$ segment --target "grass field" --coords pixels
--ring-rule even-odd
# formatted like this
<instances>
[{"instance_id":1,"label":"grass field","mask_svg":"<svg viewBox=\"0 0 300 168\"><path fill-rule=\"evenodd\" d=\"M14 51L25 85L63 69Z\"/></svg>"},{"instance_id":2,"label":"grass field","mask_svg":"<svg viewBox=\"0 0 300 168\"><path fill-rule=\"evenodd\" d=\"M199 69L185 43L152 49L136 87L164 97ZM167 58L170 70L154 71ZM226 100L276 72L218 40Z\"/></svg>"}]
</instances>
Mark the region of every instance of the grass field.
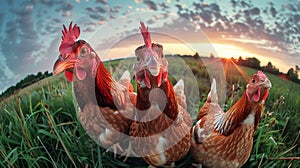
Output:
<instances>
[{"instance_id":1,"label":"grass field","mask_svg":"<svg viewBox=\"0 0 300 168\"><path fill-rule=\"evenodd\" d=\"M0 167L145 167L149 166L141 159L137 158L130 158L124 163L122 158L114 158L112 153L107 153L93 141L89 137L83 129L77 117L72 91L72 84L66 81L63 75L48 78L21 91L0 103ZM254 138L254 146L250 158L244 167L298 167L300 163L299 135L300 121L300 85L279 78L271 74L267 74L273 85L267 100L266 106ZM238 98L242 94L246 82L240 74L232 68L227 74L226 78L229 86L236 84L242 87L227 98L225 109L231 106ZM193 60L187 61L199 81L198 86L200 92L206 95L209 89L208 80L208 75L204 69L198 63ZM186 157L176 163L176 167L188 167L194 162L188 154ZM242 67L243 71L250 75L257 72L258 70ZM205 100L205 96L200 100L200 106ZM106 64L113 68L115 63Z\"/></svg>"}]
</instances>

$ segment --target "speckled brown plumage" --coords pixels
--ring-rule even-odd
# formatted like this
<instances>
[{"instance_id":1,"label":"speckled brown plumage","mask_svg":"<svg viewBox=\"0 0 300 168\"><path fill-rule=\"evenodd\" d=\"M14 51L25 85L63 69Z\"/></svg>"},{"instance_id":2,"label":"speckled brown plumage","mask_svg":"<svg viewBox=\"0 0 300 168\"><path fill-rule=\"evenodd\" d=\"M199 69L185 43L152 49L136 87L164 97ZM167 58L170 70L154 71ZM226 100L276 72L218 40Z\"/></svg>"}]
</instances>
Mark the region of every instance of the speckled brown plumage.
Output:
<instances>
[{"instance_id":1,"label":"speckled brown plumage","mask_svg":"<svg viewBox=\"0 0 300 168\"><path fill-rule=\"evenodd\" d=\"M79 119L83 127L86 131L95 141L108 148L124 140L129 133L129 127L134 116L134 111L136 95L130 82L130 75L128 71L124 72L123 77L120 81L117 82L108 71L94 49L85 40L77 40L80 34L80 28L76 25L72 26L72 22L71 22L68 30L64 25L62 40L59 48L60 54L54 66L54 75L64 72L67 79L71 82L73 82L73 88L76 100L79 107Z\"/></svg>"},{"instance_id":2,"label":"speckled brown plumage","mask_svg":"<svg viewBox=\"0 0 300 168\"><path fill-rule=\"evenodd\" d=\"M195 160L204 166L209 168L212 167L230 167L235 168L242 167L247 161L251 152L253 144L253 137L259 121L268 92L271 87L271 83L263 73L259 71L259 72L251 77L248 84L245 92L237 103L233 105L225 114L219 105L217 99L216 83L214 79L212 84L211 91L208 96L208 100L199 111L196 124L193 127L191 131L192 136L191 147L191 154Z\"/></svg>"},{"instance_id":3,"label":"speckled brown plumage","mask_svg":"<svg viewBox=\"0 0 300 168\"><path fill-rule=\"evenodd\" d=\"M148 111L139 111L136 113L145 113L140 115L142 119L149 122L136 122L132 123L130 131L132 145L134 152L143 157L145 161L154 166L160 166L169 165L174 162L186 155L189 150L190 146L190 137L189 130L191 126L191 119L188 112L184 109L182 107L178 107L177 100L175 93L174 93L172 85L169 80L164 82L161 87L165 92L167 96L167 103L166 107L163 111L158 107L152 104L152 106L148 105L150 104L148 97L143 94L147 95L147 91L139 88L137 94L137 108L143 105L141 110L145 110L144 107L149 107ZM167 144L164 144L170 148L164 148L160 153L157 149L157 146L160 142L160 138L165 140ZM182 115L183 120L177 124L177 119L178 115ZM148 121L148 119L153 119L152 117L157 114L161 114L154 120ZM141 102L147 102L144 104L138 104ZM139 92L143 91L143 93ZM140 97L144 97L143 99Z\"/></svg>"}]
</instances>

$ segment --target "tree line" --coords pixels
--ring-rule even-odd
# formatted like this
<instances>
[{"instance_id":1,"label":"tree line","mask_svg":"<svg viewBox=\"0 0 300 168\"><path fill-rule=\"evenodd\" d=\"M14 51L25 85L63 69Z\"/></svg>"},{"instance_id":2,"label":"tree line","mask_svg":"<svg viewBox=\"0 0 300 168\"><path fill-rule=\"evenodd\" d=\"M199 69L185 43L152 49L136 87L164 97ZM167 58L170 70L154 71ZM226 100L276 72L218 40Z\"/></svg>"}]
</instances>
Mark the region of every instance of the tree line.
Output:
<instances>
[{"instance_id":1,"label":"tree line","mask_svg":"<svg viewBox=\"0 0 300 168\"><path fill-rule=\"evenodd\" d=\"M287 73L280 72L279 69L270 62L266 63L268 64L264 66L260 66L260 61L256 58L255 57L242 59L242 57L237 58L239 59L230 58L232 59L229 59L238 65L244 66L252 68L273 74L281 77L292 81L300 84L300 79L298 78L298 74L300 71L300 69L298 65L295 65L295 68L290 68Z\"/></svg>"},{"instance_id":2,"label":"tree line","mask_svg":"<svg viewBox=\"0 0 300 168\"><path fill-rule=\"evenodd\" d=\"M14 92L24 88L32 84L41 80L50 76L52 76L52 73L50 73L47 71L43 73L42 72L38 72L36 75L32 74L31 74L27 76L16 84L16 85L10 87L5 91L1 93L0 97L0 101L1 101L11 95L15 93Z\"/></svg>"}]
</instances>

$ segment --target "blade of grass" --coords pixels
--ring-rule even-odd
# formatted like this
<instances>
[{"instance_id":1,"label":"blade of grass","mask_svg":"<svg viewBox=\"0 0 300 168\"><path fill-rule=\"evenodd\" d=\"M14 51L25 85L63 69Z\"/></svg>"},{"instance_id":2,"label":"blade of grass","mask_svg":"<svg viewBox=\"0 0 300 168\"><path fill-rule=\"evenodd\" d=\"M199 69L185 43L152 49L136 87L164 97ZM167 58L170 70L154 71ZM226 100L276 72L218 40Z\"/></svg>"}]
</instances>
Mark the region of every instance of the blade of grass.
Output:
<instances>
[{"instance_id":1,"label":"blade of grass","mask_svg":"<svg viewBox=\"0 0 300 168\"><path fill-rule=\"evenodd\" d=\"M287 150L278 155L278 157L279 157L286 154L287 153L294 149L297 145L294 146Z\"/></svg>"},{"instance_id":2,"label":"blade of grass","mask_svg":"<svg viewBox=\"0 0 300 168\"><path fill-rule=\"evenodd\" d=\"M299 139L300 135L300 131L299 130L298 134L293 143L292 146L296 145L296 144Z\"/></svg>"},{"instance_id":3,"label":"blade of grass","mask_svg":"<svg viewBox=\"0 0 300 168\"><path fill-rule=\"evenodd\" d=\"M255 149L255 158L257 158L260 144L262 133L262 129L260 128L258 130L259 132L256 142L255 146L256 144Z\"/></svg>"},{"instance_id":4,"label":"blade of grass","mask_svg":"<svg viewBox=\"0 0 300 168\"><path fill-rule=\"evenodd\" d=\"M285 124L283 129L282 130L281 135L282 137L285 130L289 120L289 116L288 118L287 116Z\"/></svg>"},{"instance_id":5,"label":"blade of grass","mask_svg":"<svg viewBox=\"0 0 300 168\"><path fill-rule=\"evenodd\" d=\"M10 154L9 152L4 161L8 161L12 163L13 163L18 159L16 158L12 158L10 157L14 154L19 148L18 147L14 148L14 149L10 151ZM10 158L12 159L9 160L9 158Z\"/></svg>"},{"instance_id":6,"label":"blade of grass","mask_svg":"<svg viewBox=\"0 0 300 168\"><path fill-rule=\"evenodd\" d=\"M38 139L42 145L46 152L50 158L54 167L57 168L57 167L52 157L45 146L41 140L39 136L37 136Z\"/></svg>"},{"instance_id":7,"label":"blade of grass","mask_svg":"<svg viewBox=\"0 0 300 168\"><path fill-rule=\"evenodd\" d=\"M62 145L68 157L71 161L74 166L74 167L78 168L77 167L70 153L62 139L59 133L58 134L57 126L53 118L49 113L48 109L44 107L46 114L50 122L53 127L54 131L58 138L58 139Z\"/></svg>"},{"instance_id":8,"label":"blade of grass","mask_svg":"<svg viewBox=\"0 0 300 168\"><path fill-rule=\"evenodd\" d=\"M269 160L300 160L300 157L286 157L284 158L269 158Z\"/></svg>"},{"instance_id":9,"label":"blade of grass","mask_svg":"<svg viewBox=\"0 0 300 168\"><path fill-rule=\"evenodd\" d=\"M265 155L265 153L263 153L262 157L259 163L258 168L260 168Z\"/></svg>"},{"instance_id":10,"label":"blade of grass","mask_svg":"<svg viewBox=\"0 0 300 168\"><path fill-rule=\"evenodd\" d=\"M14 168L14 167L11 163L8 158L0 148L0 152L4 160L10 167ZM1 163L2 163L2 162L1 161Z\"/></svg>"},{"instance_id":11,"label":"blade of grass","mask_svg":"<svg viewBox=\"0 0 300 168\"><path fill-rule=\"evenodd\" d=\"M97 167L102 168L103 167L102 162L102 156L99 144L97 147L98 159L99 166Z\"/></svg>"}]
</instances>

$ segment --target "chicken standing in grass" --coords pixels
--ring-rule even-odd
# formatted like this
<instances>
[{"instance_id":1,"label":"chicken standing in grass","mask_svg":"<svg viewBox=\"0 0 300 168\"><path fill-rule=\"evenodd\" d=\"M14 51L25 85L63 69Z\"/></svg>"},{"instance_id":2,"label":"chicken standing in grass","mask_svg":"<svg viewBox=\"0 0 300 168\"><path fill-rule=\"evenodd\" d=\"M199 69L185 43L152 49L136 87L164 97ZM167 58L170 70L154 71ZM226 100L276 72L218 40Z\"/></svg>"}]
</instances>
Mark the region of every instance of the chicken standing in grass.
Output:
<instances>
[{"instance_id":1,"label":"chicken standing in grass","mask_svg":"<svg viewBox=\"0 0 300 168\"><path fill-rule=\"evenodd\" d=\"M54 76L64 71L66 78L73 83L73 89L79 108L79 118L82 125L89 135L97 142L107 148L112 147L120 147L119 142L124 141L129 133L130 125L134 116L134 108L136 99L136 95L130 82L130 75L128 71L124 73L119 82L115 81L94 50L86 41L82 40L76 41L80 34L80 28L76 25L72 26L72 22L71 22L68 30L64 25L62 41L59 48L60 55L54 66Z\"/></svg>"},{"instance_id":2,"label":"chicken standing in grass","mask_svg":"<svg viewBox=\"0 0 300 168\"><path fill-rule=\"evenodd\" d=\"M145 45L139 47L135 50L136 60L134 67L135 75L137 83L136 121L131 126L130 132L133 151L139 156L142 156L145 161L153 166L158 166L171 165L176 161L186 155L190 147L190 137L191 119L188 112L187 113L184 91L184 82L181 80L173 87L168 76L168 63L163 53L163 45L152 43L150 38L150 34L142 21L141 23L141 32L145 41Z\"/></svg>"},{"instance_id":3,"label":"chicken standing in grass","mask_svg":"<svg viewBox=\"0 0 300 168\"><path fill-rule=\"evenodd\" d=\"M263 110L265 102L271 87L271 83L265 74L260 71L252 76L249 81L245 92L239 101L234 105L225 113L223 112L218 103L216 84L214 79L209 93L207 101L199 111L197 119L197 123L193 126L192 130L191 153L194 159L204 166L207 167L242 167L249 158L253 144L253 139L254 133L259 123L261 114Z\"/></svg>"}]
</instances>

